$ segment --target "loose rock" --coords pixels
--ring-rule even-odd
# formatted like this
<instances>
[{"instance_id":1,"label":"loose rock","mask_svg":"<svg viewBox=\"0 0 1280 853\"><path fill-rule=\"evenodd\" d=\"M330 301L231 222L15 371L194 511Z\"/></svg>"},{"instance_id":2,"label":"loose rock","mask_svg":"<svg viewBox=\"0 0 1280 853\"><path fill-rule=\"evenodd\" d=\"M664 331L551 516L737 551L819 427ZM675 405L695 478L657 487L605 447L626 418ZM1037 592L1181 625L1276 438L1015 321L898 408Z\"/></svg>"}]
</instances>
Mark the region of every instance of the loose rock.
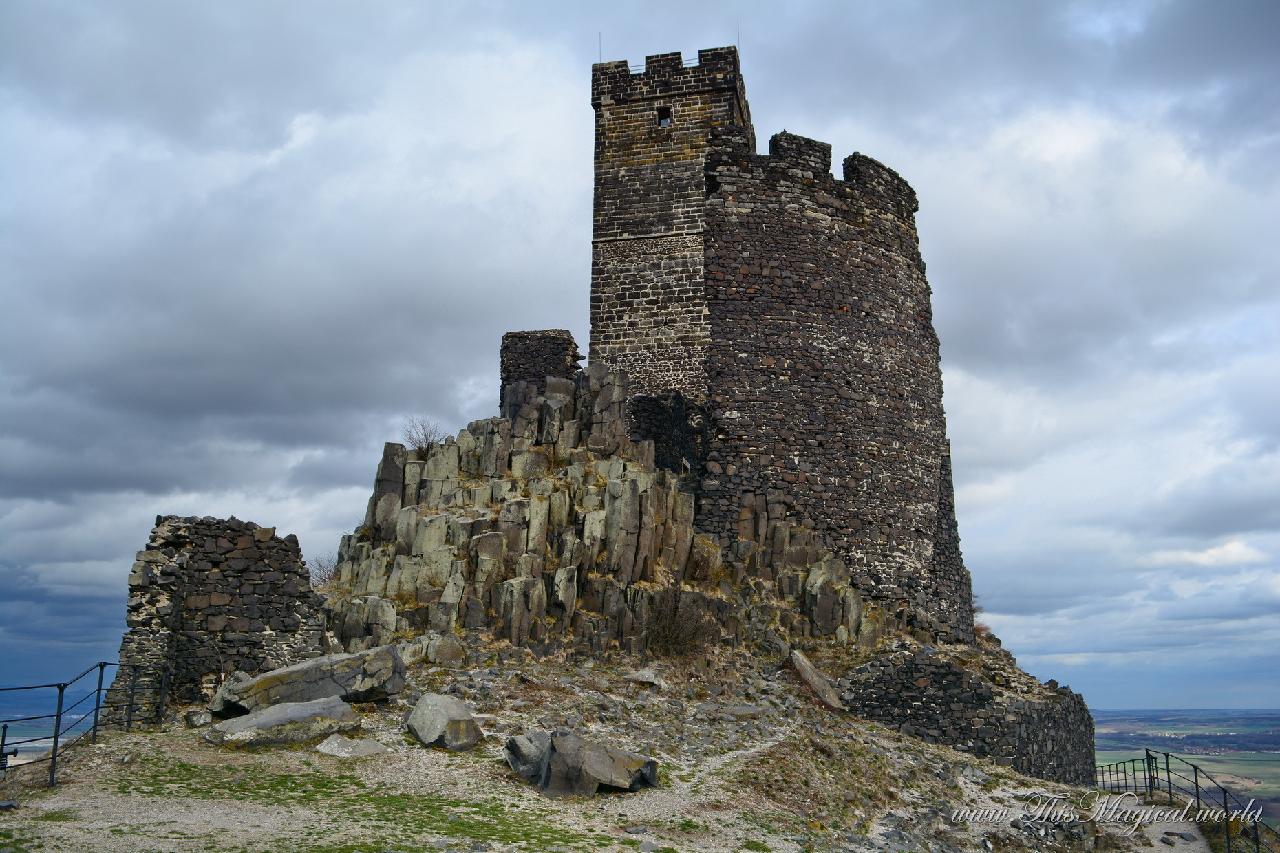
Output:
<instances>
[{"instance_id":1,"label":"loose rock","mask_svg":"<svg viewBox=\"0 0 1280 853\"><path fill-rule=\"evenodd\" d=\"M341 758L355 758L366 757L386 753L390 751L386 746L374 740L365 738L359 739L348 738L334 733L323 741L315 748L319 752Z\"/></svg>"},{"instance_id":2,"label":"loose rock","mask_svg":"<svg viewBox=\"0 0 1280 853\"><path fill-rule=\"evenodd\" d=\"M796 672L822 703L831 710L840 711L846 710L838 694L824 675L810 663L804 654L798 650L793 649L791 653L791 663Z\"/></svg>"},{"instance_id":3,"label":"loose rock","mask_svg":"<svg viewBox=\"0 0 1280 853\"><path fill-rule=\"evenodd\" d=\"M653 759L609 745L588 741L569 731L558 731L549 735L543 732L534 731L509 739L505 751L509 765L522 777L550 796L578 795L594 795L601 787L626 791L634 791L657 785L657 762Z\"/></svg>"},{"instance_id":4,"label":"loose rock","mask_svg":"<svg viewBox=\"0 0 1280 853\"><path fill-rule=\"evenodd\" d=\"M220 744L262 745L302 743L334 733L354 730L360 726L360 718L348 704L334 697L327 697L306 702L284 703L256 710L246 715L223 721L206 731L204 737L209 743Z\"/></svg>"},{"instance_id":5,"label":"loose rock","mask_svg":"<svg viewBox=\"0 0 1280 853\"><path fill-rule=\"evenodd\" d=\"M395 646L381 646L363 652L322 656L253 677L241 672L235 673L219 688L209 706L214 715L227 716L281 703L294 703L329 697L340 698L349 702L365 702L385 699L401 691L405 682L404 662Z\"/></svg>"},{"instance_id":6,"label":"loose rock","mask_svg":"<svg viewBox=\"0 0 1280 853\"><path fill-rule=\"evenodd\" d=\"M470 749L482 740L484 735L465 703L453 697L436 694L427 694L421 697L407 721L408 729L426 746L436 745L455 751Z\"/></svg>"}]
</instances>

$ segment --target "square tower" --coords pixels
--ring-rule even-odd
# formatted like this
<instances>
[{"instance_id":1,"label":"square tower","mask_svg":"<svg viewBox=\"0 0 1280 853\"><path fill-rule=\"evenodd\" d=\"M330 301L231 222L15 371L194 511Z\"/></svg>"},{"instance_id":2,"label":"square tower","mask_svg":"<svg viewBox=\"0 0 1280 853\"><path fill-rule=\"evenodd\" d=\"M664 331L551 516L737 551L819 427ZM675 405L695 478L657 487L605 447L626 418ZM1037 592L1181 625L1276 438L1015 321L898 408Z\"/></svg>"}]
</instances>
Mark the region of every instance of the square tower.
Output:
<instances>
[{"instance_id":1,"label":"square tower","mask_svg":"<svg viewBox=\"0 0 1280 853\"><path fill-rule=\"evenodd\" d=\"M705 161L712 129L733 125L750 129L750 118L736 47L699 50L697 64L686 66L679 52L648 56L643 72L633 73L625 61L598 63L592 69L592 103L595 113L595 158L590 361L627 371L636 391L652 395L675 389L699 403L707 397L705 355L710 333L704 275Z\"/></svg>"}]
</instances>

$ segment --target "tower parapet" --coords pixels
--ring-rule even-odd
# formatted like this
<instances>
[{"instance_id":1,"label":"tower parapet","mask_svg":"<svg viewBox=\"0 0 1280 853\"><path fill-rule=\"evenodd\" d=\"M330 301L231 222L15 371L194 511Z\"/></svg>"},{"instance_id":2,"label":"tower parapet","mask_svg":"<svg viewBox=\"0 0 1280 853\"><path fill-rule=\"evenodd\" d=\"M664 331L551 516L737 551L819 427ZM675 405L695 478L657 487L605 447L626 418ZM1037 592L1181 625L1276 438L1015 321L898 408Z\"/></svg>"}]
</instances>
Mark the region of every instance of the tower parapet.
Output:
<instances>
[{"instance_id":1,"label":"tower parapet","mask_svg":"<svg viewBox=\"0 0 1280 853\"><path fill-rule=\"evenodd\" d=\"M678 53L649 56L643 72L633 74L625 62L600 63L592 67L592 105L595 111L595 157L590 360L627 371L636 390L652 395L676 389L695 404L706 396L704 360L709 331L703 287L703 233L705 221L705 156L712 129L733 125L750 128L750 116L735 48L700 50L697 65L686 66Z\"/></svg>"}]
</instances>

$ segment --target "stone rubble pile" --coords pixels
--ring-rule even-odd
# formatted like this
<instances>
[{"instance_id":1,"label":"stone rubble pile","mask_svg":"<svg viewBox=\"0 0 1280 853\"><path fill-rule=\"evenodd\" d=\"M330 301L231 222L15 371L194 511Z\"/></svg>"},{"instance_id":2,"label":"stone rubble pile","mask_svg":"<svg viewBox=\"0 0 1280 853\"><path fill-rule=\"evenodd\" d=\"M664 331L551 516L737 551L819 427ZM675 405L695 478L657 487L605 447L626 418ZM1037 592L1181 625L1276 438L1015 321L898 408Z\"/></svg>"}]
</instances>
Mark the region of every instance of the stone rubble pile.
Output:
<instances>
[{"instance_id":1,"label":"stone rubble pile","mask_svg":"<svg viewBox=\"0 0 1280 853\"><path fill-rule=\"evenodd\" d=\"M880 655L846 673L837 685L848 708L859 716L890 725L903 733L954 747L993 760L1027 774L1070 784L1093 784L1093 721L1081 696L1053 681L1043 685L1017 667L1013 657L1002 649L957 646L935 647L901 639L886 643Z\"/></svg>"}]
</instances>

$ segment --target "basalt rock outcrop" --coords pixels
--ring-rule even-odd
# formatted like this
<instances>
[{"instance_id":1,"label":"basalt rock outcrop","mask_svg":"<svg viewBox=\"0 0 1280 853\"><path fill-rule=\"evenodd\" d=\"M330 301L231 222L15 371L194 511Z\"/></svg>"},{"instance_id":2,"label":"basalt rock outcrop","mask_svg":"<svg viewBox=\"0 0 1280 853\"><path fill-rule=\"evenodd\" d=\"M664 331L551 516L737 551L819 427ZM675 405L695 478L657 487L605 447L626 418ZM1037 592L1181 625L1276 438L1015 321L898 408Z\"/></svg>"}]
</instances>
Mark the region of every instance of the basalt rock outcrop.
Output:
<instances>
[{"instance_id":1,"label":"basalt rock outcrop","mask_svg":"<svg viewBox=\"0 0 1280 853\"><path fill-rule=\"evenodd\" d=\"M457 435L419 452L391 443L385 448L363 526L341 542L336 582L326 607L333 634L349 651L384 642L401 632L485 629L515 645L543 649L568 644L592 650L645 651L654 641L683 636L759 644L783 652L798 638L828 636L846 643L873 643L887 620L877 608L863 603L843 562L823 548L813 531L779 522L722 550L715 538L696 532L694 495L686 478L653 464L653 442L629 438L627 410L628 389L625 375L592 366L571 380L547 376L543 393L530 381L507 386L504 417L474 422ZM705 624L714 637L691 629Z\"/></svg>"}]
</instances>

